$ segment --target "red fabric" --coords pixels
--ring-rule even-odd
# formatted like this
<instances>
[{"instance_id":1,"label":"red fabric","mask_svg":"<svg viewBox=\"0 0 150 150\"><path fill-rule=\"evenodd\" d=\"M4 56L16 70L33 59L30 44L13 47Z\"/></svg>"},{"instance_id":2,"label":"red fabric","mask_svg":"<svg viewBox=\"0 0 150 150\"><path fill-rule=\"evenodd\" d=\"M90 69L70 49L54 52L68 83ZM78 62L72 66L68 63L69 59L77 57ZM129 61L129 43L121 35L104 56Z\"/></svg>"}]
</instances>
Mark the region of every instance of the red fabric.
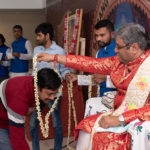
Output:
<instances>
[{"instance_id":1,"label":"red fabric","mask_svg":"<svg viewBox=\"0 0 150 150\"><path fill-rule=\"evenodd\" d=\"M68 92L67 85L65 81L63 81L63 97L61 101L60 111L61 113L61 117L63 128L63 136L68 136ZM84 115L84 102L82 92L81 86L80 88L77 84L78 83L74 83L73 86L73 96L75 97L73 97L75 105L77 118L78 123L83 119ZM49 135L48 139L49 138L53 138L54 136L54 131L52 125L52 120L50 116L50 121L49 128L50 126ZM27 117L26 120L26 125L27 137L30 141L31 140L29 132L29 119L31 118ZM75 128L74 123L73 114L70 115L72 115L71 122L71 134L73 137L73 132ZM43 112L43 117L44 117L48 110L48 109L46 106ZM40 139L44 139L41 133L41 130L40 133Z\"/></svg>"},{"instance_id":2,"label":"red fabric","mask_svg":"<svg viewBox=\"0 0 150 150\"><path fill-rule=\"evenodd\" d=\"M11 144L13 148L13 150L30 150L30 149L25 139L25 135L24 131L25 133L24 127L19 127L9 126L9 131L11 142Z\"/></svg>"},{"instance_id":3,"label":"red fabric","mask_svg":"<svg viewBox=\"0 0 150 150\"><path fill-rule=\"evenodd\" d=\"M9 79L6 86L5 92L7 103L7 105L10 109L19 114L25 116L27 112L29 107L33 107L33 106L35 103L34 91L33 80L33 76L23 76L21 77L17 77Z\"/></svg>"},{"instance_id":4,"label":"red fabric","mask_svg":"<svg viewBox=\"0 0 150 150\"><path fill-rule=\"evenodd\" d=\"M107 133L101 132L103 133L96 133L93 138L93 145L92 150L131 150L131 138L129 133L116 134L114 133Z\"/></svg>"},{"instance_id":5,"label":"red fabric","mask_svg":"<svg viewBox=\"0 0 150 150\"><path fill-rule=\"evenodd\" d=\"M93 137L93 143L92 150L130 150L131 143L131 139L129 134L127 133L118 134L112 133L98 132L100 133L95 133ZM85 131L86 132L91 133L92 129L97 118L100 114L95 114L97 115L93 115L86 118L81 121L76 128L75 133L75 138L79 137L78 136L78 131L81 130ZM89 142L88 140L87 142Z\"/></svg>"},{"instance_id":6,"label":"red fabric","mask_svg":"<svg viewBox=\"0 0 150 150\"><path fill-rule=\"evenodd\" d=\"M8 128L9 127L8 122L8 118L7 113L4 109L4 108L0 102L0 128Z\"/></svg>"},{"instance_id":7,"label":"red fabric","mask_svg":"<svg viewBox=\"0 0 150 150\"><path fill-rule=\"evenodd\" d=\"M142 121L149 121L150 119L150 105L146 105L148 106L145 106L141 108L133 110L128 111L128 112L123 113L123 115L125 119L126 123L128 123L136 119L137 118Z\"/></svg>"},{"instance_id":8,"label":"red fabric","mask_svg":"<svg viewBox=\"0 0 150 150\"><path fill-rule=\"evenodd\" d=\"M28 76L24 77L16 77L8 80L6 84L5 93L6 100L7 106L11 111L23 116L25 116L27 112L28 108L33 106L35 102L34 95L33 81L33 77L31 76ZM17 118L8 118L8 117L7 114L7 113L1 103L0 105L0 111L1 109L0 116L0 128L9 128L10 139L11 145L12 143L13 150L29 150L29 147L25 139L24 128L24 127L21 127L21 123L20 125L15 119ZM8 119L11 121L12 122L8 122ZM22 125L23 126L23 122Z\"/></svg>"}]
</instances>

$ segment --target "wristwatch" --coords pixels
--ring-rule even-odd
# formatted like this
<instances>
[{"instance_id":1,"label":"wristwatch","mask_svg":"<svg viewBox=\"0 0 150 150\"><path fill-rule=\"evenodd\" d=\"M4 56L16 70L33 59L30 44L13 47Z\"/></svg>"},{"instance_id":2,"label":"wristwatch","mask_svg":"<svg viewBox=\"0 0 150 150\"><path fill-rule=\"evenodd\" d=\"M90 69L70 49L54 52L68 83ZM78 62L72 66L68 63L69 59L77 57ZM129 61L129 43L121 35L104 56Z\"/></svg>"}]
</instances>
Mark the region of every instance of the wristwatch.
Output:
<instances>
[{"instance_id":1,"label":"wristwatch","mask_svg":"<svg viewBox=\"0 0 150 150\"><path fill-rule=\"evenodd\" d=\"M118 118L121 123L121 126L125 126L126 124L125 120L124 119L123 115L120 115L119 118Z\"/></svg>"}]
</instances>

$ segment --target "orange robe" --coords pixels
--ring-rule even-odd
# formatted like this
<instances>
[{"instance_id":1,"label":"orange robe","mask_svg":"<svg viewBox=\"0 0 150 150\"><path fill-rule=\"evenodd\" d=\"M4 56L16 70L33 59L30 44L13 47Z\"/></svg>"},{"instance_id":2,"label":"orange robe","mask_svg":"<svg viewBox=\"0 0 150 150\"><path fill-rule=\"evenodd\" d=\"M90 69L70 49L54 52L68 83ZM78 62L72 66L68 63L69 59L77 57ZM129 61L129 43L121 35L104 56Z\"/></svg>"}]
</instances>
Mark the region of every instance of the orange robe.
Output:
<instances>
[{"instance_id":1,"label":"orange robe","mask_svg":"<svg viewBox=\"0 0 150 150\"><path fill-rule=\"evenodd\" d=\"M142 63L150 54L150 50L146 50L140 57L133 61L128 63L126 65L120 62L118 56L106 58L97 59L84 56L67 55L66 60L66 67L75 68L73 69L81 70L85 72L95 73L99 74L110 75L111 79L113 83L116 87L117 88L117 92L116 96L114 100L114 109L117 109L121 104L125 96L129 84L135 75L139 67ZM131 148L131 138L130 134L126 132L121 134L100 132L94 134L93 139L92 150L130 150ZM139 120L143 121L150 120L150 107L149 103L150 101L150 97L148 97L147 102L147 104L143 107L139 109L136 109L125 112L122 114L125 119L126 123L128 123L138 118ZM93 115L86 118L81 121L78 125L75 130L75 139L76 137L77 139L79 130L82 130L86 132L91 133L94 124L97 118L100 114L96 114L98 115Z\"/></svg>"}]
</instances>

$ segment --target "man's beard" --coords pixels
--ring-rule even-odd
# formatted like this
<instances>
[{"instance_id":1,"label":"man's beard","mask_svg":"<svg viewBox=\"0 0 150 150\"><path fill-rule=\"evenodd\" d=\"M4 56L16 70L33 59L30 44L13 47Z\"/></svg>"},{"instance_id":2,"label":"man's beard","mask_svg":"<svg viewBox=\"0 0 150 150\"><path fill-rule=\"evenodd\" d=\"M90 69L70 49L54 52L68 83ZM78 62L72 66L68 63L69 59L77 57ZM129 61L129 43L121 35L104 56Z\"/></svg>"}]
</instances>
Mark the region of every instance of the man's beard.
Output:
<instances>
[{"instance_id":1,"label":"man's beard","mask_svg":"<svg viewBox=\"0 0 150 150\"><path fill-rule=\"evenodd\" d=\"M38 40L36 41L38 45L43 45L43 47L46 43L46 39L42 39L44 40Z\"/></svg>"},{"instance_id":2,"label":"man's beard","mask_svg":"<svg viewBox=\"0 0 150 150\"><path fill-rule=\"evenodd\" d=\"M111 43L111 39L110 37L109 41L105 42L97 41L99 47L102 48L106 47L107 46Z\"/></svg>"}]
</instances>

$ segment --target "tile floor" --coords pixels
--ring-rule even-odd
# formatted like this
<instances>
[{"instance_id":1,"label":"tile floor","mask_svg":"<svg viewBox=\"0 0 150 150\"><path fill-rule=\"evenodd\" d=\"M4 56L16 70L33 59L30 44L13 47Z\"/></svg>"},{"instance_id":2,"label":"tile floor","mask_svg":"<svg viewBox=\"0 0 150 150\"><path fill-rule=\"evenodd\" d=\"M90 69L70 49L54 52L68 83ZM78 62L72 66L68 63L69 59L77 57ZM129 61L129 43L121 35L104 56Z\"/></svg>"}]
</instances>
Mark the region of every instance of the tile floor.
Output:
<instances>
[{"instance_id":1,"label":"tile floor","mask_svg":"<svg viewBox=\"0 0 150 150\"><path fill-rule=\"evenodd\" d=\"M40 140L40 150L53 150L54 144L54 139L50 139L46 140ZM66 145L67 137L64 137L63 140L63 145L61 146L65 146ZM76 142L73 142L69 145L75 149L76 147ZM32 146L30 141L28 141L30 148L30 150L32 150ZM67 150L69 149L65 147L63 148L61 149L63 150ZM71 137L70 140L71 142L73 139L73 137Z\"/></svg>"}]
</instances>

